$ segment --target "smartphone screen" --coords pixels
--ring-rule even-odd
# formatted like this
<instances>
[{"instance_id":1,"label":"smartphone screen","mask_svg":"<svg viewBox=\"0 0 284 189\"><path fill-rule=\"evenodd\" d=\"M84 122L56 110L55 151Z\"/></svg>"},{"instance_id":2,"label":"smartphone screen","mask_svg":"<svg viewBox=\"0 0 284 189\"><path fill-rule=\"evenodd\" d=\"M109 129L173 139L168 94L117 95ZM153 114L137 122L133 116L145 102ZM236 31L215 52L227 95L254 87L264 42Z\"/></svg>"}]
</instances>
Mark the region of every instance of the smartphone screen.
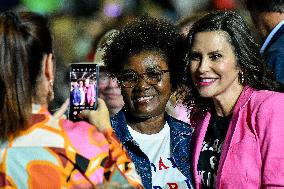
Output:
<instances>
[{"instance_id":1,"label":"smartphone screen","mask_svg":"<svg viewBox=\"0 0 284 189\"><path fill-rule=\"evenodd\" d=\"M82 110L86 109L89 110L94 110L97 108L98 88L99 71L99 67L97 64L91 63L73 63L71 64L70 65L70 102L69 115L69 119L73 121L77 121L81 120L78 116Z\"/></svg>"}]
</instances>

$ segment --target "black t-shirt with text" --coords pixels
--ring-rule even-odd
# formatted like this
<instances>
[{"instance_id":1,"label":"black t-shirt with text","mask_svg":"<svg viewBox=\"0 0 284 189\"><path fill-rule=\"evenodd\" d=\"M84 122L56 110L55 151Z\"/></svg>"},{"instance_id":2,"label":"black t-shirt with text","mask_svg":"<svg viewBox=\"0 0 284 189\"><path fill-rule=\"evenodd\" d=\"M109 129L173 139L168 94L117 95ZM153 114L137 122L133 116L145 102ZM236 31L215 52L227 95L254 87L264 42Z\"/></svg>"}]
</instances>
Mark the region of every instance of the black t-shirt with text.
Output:
<instances>
[{"instance_id":1,"label":"black t-shirt with text","mask_svg":"<svg viewBox=\"0 0 284 189\"><path fill-rule=\"evenodd\" d=\"M205 137L203 142L197 168L199 176L201 177L202 188L205 189L213 189L215 188L216 176L220 158L222 145L226 135L232 115L227 116L225 117L221 117L219 116L215 113L213 113L208 126Z\"/></svg>"}]
</instances>

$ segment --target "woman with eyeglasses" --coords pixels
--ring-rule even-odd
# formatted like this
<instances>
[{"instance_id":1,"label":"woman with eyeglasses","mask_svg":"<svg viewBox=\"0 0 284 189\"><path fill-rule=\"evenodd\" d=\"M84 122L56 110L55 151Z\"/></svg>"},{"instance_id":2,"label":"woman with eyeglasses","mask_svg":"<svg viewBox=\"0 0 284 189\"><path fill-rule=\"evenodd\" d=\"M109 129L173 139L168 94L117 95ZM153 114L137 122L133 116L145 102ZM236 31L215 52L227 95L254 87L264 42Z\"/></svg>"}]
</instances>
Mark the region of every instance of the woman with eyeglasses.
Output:
<instances>
[{"instance_id":1,"label":"woman with eyeglasses","mask_svg":"<svg viewBox=\"0 0 284 189\"><path fill-rule=\"evenodd\" d=\"M191 175L190 156L190 142L192 131L189 125L170 116L165 112L165 108L172 92L177 86L176 78L179 77L177 70L180 63L178 59L180 51L177 47L181 40L180 36L176 28L165 21L145 16L129 23L113 38L113 42L107 46L104 58L105 63L110 74L117 78L120 86L125 104L124 108L113 117L111 121L114 132L132 160L145 188L193 188Z\"/></svg>"}]
</instances>

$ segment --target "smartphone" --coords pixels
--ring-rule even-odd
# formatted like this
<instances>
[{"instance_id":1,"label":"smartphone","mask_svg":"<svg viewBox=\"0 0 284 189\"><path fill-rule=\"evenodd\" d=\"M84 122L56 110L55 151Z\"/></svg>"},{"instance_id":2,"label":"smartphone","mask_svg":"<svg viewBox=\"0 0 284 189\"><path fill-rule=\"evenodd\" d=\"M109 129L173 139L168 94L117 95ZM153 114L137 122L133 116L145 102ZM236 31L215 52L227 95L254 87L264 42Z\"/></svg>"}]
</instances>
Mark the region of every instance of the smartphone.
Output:
<instances>
[{"instance_id":1,"label":"smartphone","mask_svg":"<svg viewBox=\"0 0 284 189\"><path fill-rule=\"evenodd\" d=\"M90 110L95 110L97 107L97 101L99 92L98 89L99 71L99 67L97 64L90 62L82 62L78 63L71 63L70 66L70 105L69 112L68 116L70 120L74 121L78 121L83 120L78 116L81 112L81 111L85 109Z\"/></svg>"}]
</instances>

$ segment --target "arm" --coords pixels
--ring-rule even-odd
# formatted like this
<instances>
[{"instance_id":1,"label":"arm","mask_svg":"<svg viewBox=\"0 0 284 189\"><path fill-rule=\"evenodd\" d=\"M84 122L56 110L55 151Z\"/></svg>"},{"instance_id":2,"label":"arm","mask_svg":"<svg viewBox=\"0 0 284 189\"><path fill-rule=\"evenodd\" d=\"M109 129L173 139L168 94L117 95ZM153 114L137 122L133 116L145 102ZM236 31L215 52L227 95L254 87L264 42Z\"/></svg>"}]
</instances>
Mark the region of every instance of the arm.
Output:
<instances>
[{"instance_id":1,"label":"arm","mask_svg":"<svg viewBox=\"0 0 284 189\"><path fill-rule=\"evenodd\" d=\"M116 136L111 126L109 112L105 103L102 99L98 98L98 107L96 111L91 111L85 110L81 113L83 117L88 118L91 124L96 126L97 129L104 134L108 141L110 149L109 154L109 158L105 167L105 172L111 172L111 175L116 169L120 172L122 176L126 178L129 183L136 188L142 188L142 182L138 174L135 170L134 164L128 155L125 149L119 140ZM108 180L112 177L105 179Z\"/></svg>"},{"instance_id":2,"label":"arm","mask_svg":"<svg viewBox=\"0 0 284 189\"><path fill-rule=\"evenodd\" d=\"M260 149L261 154L262 158L262 187L268 189L284 187L284 168L283 164L284 158L284 115L284 94L276 93L265 99L261 105L260 105L257 113L256 122L259 135Z\"/></svg>"}]
</instances>

